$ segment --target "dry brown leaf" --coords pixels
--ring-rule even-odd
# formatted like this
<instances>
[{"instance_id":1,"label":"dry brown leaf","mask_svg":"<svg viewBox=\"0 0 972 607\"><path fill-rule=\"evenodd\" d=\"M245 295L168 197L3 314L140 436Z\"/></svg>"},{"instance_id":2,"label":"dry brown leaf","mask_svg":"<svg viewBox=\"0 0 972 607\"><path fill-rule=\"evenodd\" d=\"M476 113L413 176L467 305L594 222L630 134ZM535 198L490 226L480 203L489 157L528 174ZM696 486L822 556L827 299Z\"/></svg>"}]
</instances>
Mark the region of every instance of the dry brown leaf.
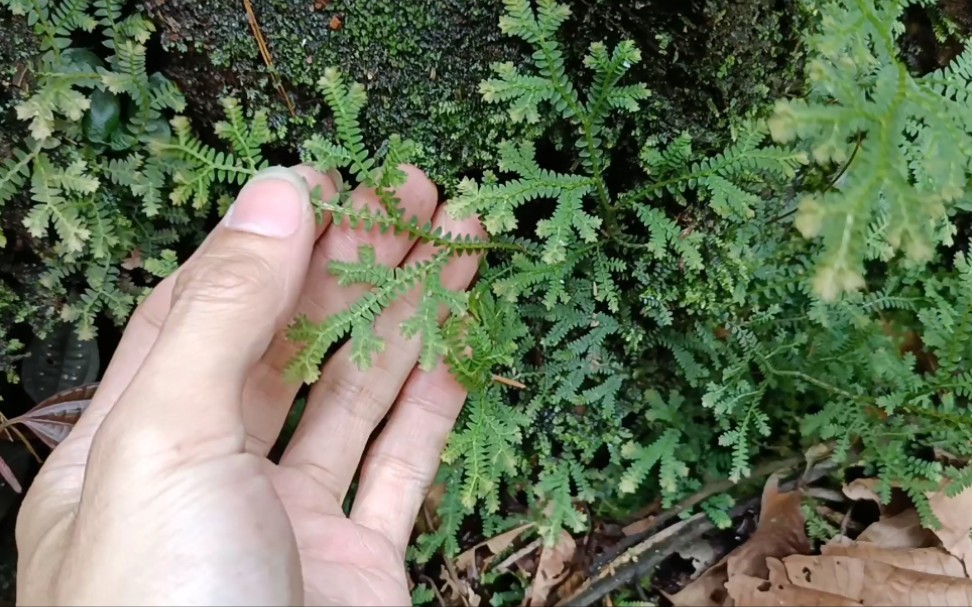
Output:
<instances>
[{"instance_id":1,"label":"dry brown leaf","mask_svg":"<svg viewBox=\"0 0 972 607\"><path fill-rule=\"evenodd\" d=\"M953 498L949 498L945 493L945 486L940 491L928 494L929 504L933 512L941 524L940 528L933 531L947 551L962 560L968 569L972 564L972 540L969 535L972 530L972 488L967 489Z\"/></svg>"},{"instance_id":2,"label":"dry brown leaf","mask_svg":"<svg viewBox=\"0 0 972 607\"><path fill-rule=\"evenodd\" d=\"M757 529L747 542L737 548L698 578L669 598L676 607L720 607L726 604L727 594L725 583L734 576L743 575L766 578L768 574L766 562L768 557L780 558L794 554L807 554L811 549L806 535L804 518L800 506L803 493L796 491L783 493L779 491L778 476L773 475L766 482L762 495L760 517Z\"/></svg>"},{"instance_id":3,"label":"dry brown leaf","mask_svg":"<svg viewBox=\"0 0 972 607\"><path fill-rule=\"evenodd\" d=\"M783 560L789 580L794 585L842 595L858 601L863 605L903 606L922 605L972 605L972 580L925 573L901 568L881 562L841 556L812 556L794 555Z\"/></svg>"},{"instance_id":4,"label":"dry brown leaf","mask_svg":"<svg viewBox=\"0 0 972 607\"><path fill-rule=\"evenodd\" d=\"M859 606L858 602L843 596L795 585L790 582L783 563L779 559L769 558L767 562L769 580L746 575L736 575L726 585L727 589L734 605L759 606L791 605L812 606Z\"/></svg>"},{"instance_id":5,"label":"dry brown leaf","mask_svg":"<svg viewBox=\"0 0 972 607\"><path fill-rule=\"evenodd\" d=\"M871 560L886 563L900 568L927 573L955 577L966 577L965 568L960 560L939 548L893 549L886 549L867 542L852 542L839 544L828 544L823 546L821 551L824 556L846 556L866 560Z\"/></svg>"},{"instance_id":6,"label":"dry brown leaf","mask_svg":"<svg viewBox=\"0 0 972 607\"><path fill-rule=\"evenodd\" d=\"M121 266L127 270L134 270L143 267L143 261L140 249L136 246L130 253L128 257L123 260Z\"/></svg>"},{"instance_id":7,"label":"dry brown leaf","mask_svg":"<svg viewBox=\"0 0 972 607\"><path fill-rule=\"evenodd\" d=\"M908 509L894 516L883 518L867 527L857 538L858 541L872 543L880 547L894 549L908 549L930 547L938 545L934 533L923 527L917 514L913 509Z\"/></svg>"},{"instance_id":8,"label":"dry brown leaf","mask_svg":"<svg viewBox=\"0 0 972 607\"><path fill-rule=\"evenodd\" d=\"M867 500L872 501L881 506L881 501L875 489L878 483L878 479L870 478L859 478L843 486L842 490L845 496L852 501Z\"/></svg>"},{"instance_id":9,"label":"dry brown leaf","mask_svg":"<svg viewBox=\"0 0 972 607\"><path fill-rule=\"evenodd\" d=\"M811 549L806 533L804 516L801 510L802 491L795 491L780 493L778 485L778 477L774 474L767 481L763 492L759 522L756 530L749 540L730 554L727 561L727 573L730 578L741 574L764 578L769 574L765 560L769 557L781 558L795 554L808 554Z\"/></svg>"},{"instance_id":10,"label":"dry brown leaf","mask_svg":"<svg viewBox=\"0 0 972 607\"><path fill-rule=\"evenodd\" d=\"M570 574L572 561L576 551L576 543L568 532L562 531L555 545L551 549L546 546L542 548L536 574L525 600L525 605L547 605L552 590Z\"/></svg>"},{"instance_id":11,"label":"dry brown leaf","mask_svg":"<svg viewBox=\"0 0 972 607\"><path fill-rule=\"evenodd\" d=\"M785 582L774 584L767 580L745 575L737 575L726 584L727 590L735 605L756 607L767 606L785 606L796 605L812 607L859 607L860 603L844 596L798 586Z\"/></svg>"},{"instance_id":12,"label":"dry brown leaf","mask_svg":"<svg viewBox=\"0 0 972 607\"><path fill-rule=\"evenodd\" d=\"M455 563L458 569L464 571L468 571L472 569L475 564L476 552L480 549L484 547L488 548L490 555L486 557L483 563L484 569L496 555L501 553L508 549L518 537L526 531L534 526L534 523L528 523L510 530L476 545L462 553L456 558Z\"/></svg>"},{"instance_id":13,"label":"dry brown leaf","mask_svg":"<svg viewBox=\"0 0 972 607\"><path fill-rule=\"evenodd\" d=\"M699 577L688 584L678 593L666 597L671 601L674 607L723 607L728 596L726 586L728 576L726 568L726 558L709 569Z\"/></svg>"},{"instance_id":14,"label":"dry brown leaf","mask_svg":"<svg viewBox=\"0 0 972 607\"><path fill-rule=\"evenodd\" d=\"M449 605L461 605L471 607L479 607L483 598L479 596L466 581L458 578L454 569L447 563L448 566L443 566L440 573L440 578L444 584L442 588L449 600Z\"/></svg>"}]
</instances>

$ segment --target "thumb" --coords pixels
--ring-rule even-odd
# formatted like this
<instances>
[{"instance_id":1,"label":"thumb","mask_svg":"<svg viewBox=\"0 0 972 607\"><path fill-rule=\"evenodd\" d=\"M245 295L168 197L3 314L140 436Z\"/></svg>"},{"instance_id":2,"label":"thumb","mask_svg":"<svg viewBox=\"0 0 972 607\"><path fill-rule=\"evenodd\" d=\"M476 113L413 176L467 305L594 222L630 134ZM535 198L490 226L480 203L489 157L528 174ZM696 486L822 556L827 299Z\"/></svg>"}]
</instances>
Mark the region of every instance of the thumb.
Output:
<instances>
[{"instance_id":1,"label":"thumb","mask_svg":"<svg viewBox=\"0 0 972 607\"><path fill-rule=\"evenodd\" d=\"M246 184L223 220L213 233L206 249L183 267L174 286L170 310L157 339L139 374L147 374L196 387L223 386L240 392L249 368L259 360L276 332L290 320L307 272L314 240L315 223L307 184L297 173L281 167L273 167L260 173Z\"/></svg>"}]
</instances>

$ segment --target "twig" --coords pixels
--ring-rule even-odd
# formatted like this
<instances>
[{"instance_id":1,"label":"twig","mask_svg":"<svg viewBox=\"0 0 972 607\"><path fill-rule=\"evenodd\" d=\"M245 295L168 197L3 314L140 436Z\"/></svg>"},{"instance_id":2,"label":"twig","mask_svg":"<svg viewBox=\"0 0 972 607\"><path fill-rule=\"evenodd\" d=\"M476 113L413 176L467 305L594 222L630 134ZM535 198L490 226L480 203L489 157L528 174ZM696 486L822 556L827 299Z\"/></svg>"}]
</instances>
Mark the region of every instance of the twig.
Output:
<instances>
[{"instance_id":1,"label":"twig","mask_svg":"<svg viewBox=\"0 0 972 607\"><path fill-rule=\"evenodd\" d=\"M428 583L431 588L436 596L440 607L447 607L448 604L445 600L434 581L430 577L425 574L420 575L420 579L425 582Z\"/></svg>"},{"instance_id":2,"label":"twig","mask_svg":"<svg viewBox=\"0 0 972 607\"><path fill-rule=\"evenodd\" d=\"M640 533L632 535L619 543L619 548L623 550L641 541L650 533L662 527L681 514L713 496L731 489L738 484L728 480L721 480L708 484L696 493L680 502L673 507L655 517L649 526ZM805 455L795 455L785 459L766 463L756 468L746 481L767 477L774 473L795 468L805 461ZM612 554L606 554L600 561L594 564L599 567L606 559L611 559Z\"/></svg>"},{"instance_id":3,"label":"twig","mask_svg":"<svg viewBox=\"0 0 972 607\"><path fill-rule=\"evenodd\" d=\"M538 538L510 555L505 559L494 567L494 570L500 573L504 573L515 563L528 554L541 547L542 540Z\"/></svg>"},{"instance_id":4,"label":"twig","mask_svg":"<svg viewBox=\"0 0 972 607\"><path fill-rule=\"evenodd\" d=\"M501 376L493 374L492 377L493 382L508 386L516 389L523 390L527 389L527 386L521 382Z\"/></svg>"},{"instance_id":5,"label":"twig","mask_svg":"<svg viewBox=\"0 0 972 607\"><path fill-rule=\"evenodd\" d=\"M248 21L258 46L259 51L281 96L284 100L292 117L297 117L296 110L290 98L278 77L275 69L271 53L267 44L252 6L251 0L243 0L244 8L246 12Z\"/></svg>"},{"instance_id":6,"label":"twig","mask_svg":"<svg viewBox=\"0 0 972 607\"><path fill-rule=\"evenodd\" d=\"M603 597L631 582L649 574L670 555L691 545L704 535L715 528L706 514L701 512L660 530L663 525L691 507L712 496L730 488L735 485L727 480L712 484L658 517L650 529L655 535L641 534L625 539L608 555L607 561L595 565L591 578L570 596L562 600L558 605L584 606L593 605ZM758 468L747 480L751 480L788 469L796 468L803 460L802 455L775 462L770 462ZM782 488L792 488L800 484L813 482L829 473L835 465L828 460L819 462L808 472L796 479L783 484ZM757 495L736 506L729 513L732 518L740 517L748 510L758 507L761 497Z\"/></svg>"}]
</instances>

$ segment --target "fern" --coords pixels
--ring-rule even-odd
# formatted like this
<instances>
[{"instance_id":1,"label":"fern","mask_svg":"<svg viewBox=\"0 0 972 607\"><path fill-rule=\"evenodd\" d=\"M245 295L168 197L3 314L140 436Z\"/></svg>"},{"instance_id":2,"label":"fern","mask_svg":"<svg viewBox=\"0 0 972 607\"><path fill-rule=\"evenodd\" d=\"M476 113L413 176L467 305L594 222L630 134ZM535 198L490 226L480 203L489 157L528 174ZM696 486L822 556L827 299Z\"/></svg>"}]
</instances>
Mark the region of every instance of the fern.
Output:
<instances>
[{"instance_id":1,"label":"fern","mask_svg":"<svg viewBox=\"0 0 972 607\"><path fill-rule=\"evenodd\" d=\"M499 402L500 396L495 389L474 393L467 405L464 425L454 432L443 455L444 464L459 465L463 473L462 481L457 483L459 499L465 508L471 510L481 501L486 513L495 513L499 509L500 483L503 479L515 477L517 469L517 449L521 439L520 428L522 420L517 419L517 413Z\"/></svg>"},{"instance_id":2,"label":"fern","mask_svg":"<svg viewBox=\"0 0 972 607\"><path fill-rule=\"evenodd\" d=\"M417 539L409 557L426 564L440 551L455 555L469 522L487 534L526 520L536 521L546 542L626 510L659 497L666 507L701 488L703 479L743 479L758 461L832 440L838 462L858 457L879 476L883 493L899 486L915 500L926 524L934 523L923 493L947 479L964 488L972 475L935 460L935 451L970 459L972 374L963 368L972 338L968 220L970 51L931 75L910 74L895 49L902 1L830 0L819 4L820 28L806 37L812 53L809 94L780 103L765 121L757 111L705 150L687 135L663 136L644 118L634 130L626 120L650 97L646 87L630 80L641 55L633 42L593 43L577 64L559 40L572 15L553 0L505 0L501 29L533 50L524 65L500 64L481 88L483 100L506 110L497 121L496 163L453 186L447 208L455 217L481 216L490 239L455 235L405 214L395 192L405 176L398 166L422 156L410 139L392 134L383 142L366 142L361 125L366 89L331 68L316 85L335 126L300 145L301 161L341 176L334 197L311 196L318 215L354 229L407 235L431 255L404 267L384 267L366 246L356 260L330 264L341 284L365 284L369 291L345 310L315 323L299 317L288 332L300 348L289 368L294 377L314 382L328 353L347 340L354 362L366 369L385 345L374 321L405 301L413 315L395 329L421 343L420 364L425 370L443 361L471 395L446 449L438 480L447 488L439 512L440 526ZM45 47L34 75L37 83L18 111L32 135L0 168L0 203L23 205L30 232L38 243L37 300L64 302L57 310L88 338L104 316L120 322L156 279L175 271L179 250L201 239L201 216L225 209L237 189L268 164L269 148L277 142L265 111L225 98L214 146L192 130L176 85L145 68L151 25L119 0L0 0L31 20ZM451 292L441 281L442 269L457 255L481 255L480 279L468 293ZM83 123L101 103L131 107L113 132L95 138ZM61 43L81 31L102 39L95 58ZM375 191L381 208L356 208L350 194L358 185ZM701 508L722 524L729 502L720 495ZM557 170L538 154L540 137L558 149ZM502 505L525 497L529 512L509 516ZM0 347L0 363L11 364L19 350ZM17 295L18 311L38 307Z\"/></svg>"},{"instance_id":3,"label":"fern","mask_svg":"<svg viewBox=\"0 0 972 607\"><path fill-rule=\"evenodd\" d=\"M807 99L780 101L770 123L774 138L779 142L804 141L816 163L849 165L832 190L804 195L796 223L803 236L821 239L823 245L814 282L816 293L831 301L843 292L860 290L864 285L864 234L878 213L887 216L882 238L892 250L903 251L908 259L921 264L932 259L934 247L942 241L939 229L950 206L964 198L972 149L972 128L965 103L972 49L966 51L952 66L922 77L913 77L898 57L895 42L901 27L899 18L907 2L892 1L877 4L863 0L845 0L827 3L820 31L813 40L816 54L809 67L812 88Z\"/></svg>"}]
</instances>

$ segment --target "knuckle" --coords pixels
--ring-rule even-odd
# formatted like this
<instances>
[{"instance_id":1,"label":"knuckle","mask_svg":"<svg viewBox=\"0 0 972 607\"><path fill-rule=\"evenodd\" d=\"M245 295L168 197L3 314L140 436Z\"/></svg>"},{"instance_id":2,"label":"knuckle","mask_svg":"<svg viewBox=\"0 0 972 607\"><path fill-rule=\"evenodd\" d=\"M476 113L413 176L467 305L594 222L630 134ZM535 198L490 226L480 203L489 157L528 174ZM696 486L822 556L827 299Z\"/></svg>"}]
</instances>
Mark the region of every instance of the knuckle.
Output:
<instances>
[{"instance_id":1,"label":"knuckle","mask_svg":"<svg viewBox=\"0 0 972 607\"><path fill-rule=\"evenodd\" d=\"M427 468L419 463L400 456L380 451L368 454L364 467L369 470L381 470L394 480L395 485L407 488L409 491L425 493L431 484L431 477Z\"/></svg>"},{"instance_id":2,"label":"knuckle","mask_svg":"<svg viewBox=\"0 0 972 607\"><path fill-rule=\"evenodd\" d=\"M403 396L401 406L413 408L422 412L423 416L428 419L432 427L437 428L441 426L452 428L461 409L461 404L456 405L440 393L429 394L425 393L409 392Z\"/></svg>"},{"instance_id":3,"label":"knuckle","mask_svg":"<svg viewBox=\"0 0 972 607\"><path fill-rule=\"evenodd\" d=\"M356 418L373 427L377 425L387 412L393 397L382 393L382 386L386 386L390 383L367 377L368 381L363 381L363 376L346 372L338 366L334 368L336 372L325 372L321 379L321 402L333 403L351 417Z\"/></svg>"},{"instance_id":4,"label":"knuckle","mask_svg":"<svg viewBox=\"0 0 972 607\"><path fill-rule=\"evenodd\" d=\"M174 287L173 306L187 302L224 304L245 301L247 297L264 291L282 288L280 273L274 270L267 260L251 252L237 250L228 252L210 253L200 258L197 263L187 265L180 274Z\"/></svg>"}]
</instances>

